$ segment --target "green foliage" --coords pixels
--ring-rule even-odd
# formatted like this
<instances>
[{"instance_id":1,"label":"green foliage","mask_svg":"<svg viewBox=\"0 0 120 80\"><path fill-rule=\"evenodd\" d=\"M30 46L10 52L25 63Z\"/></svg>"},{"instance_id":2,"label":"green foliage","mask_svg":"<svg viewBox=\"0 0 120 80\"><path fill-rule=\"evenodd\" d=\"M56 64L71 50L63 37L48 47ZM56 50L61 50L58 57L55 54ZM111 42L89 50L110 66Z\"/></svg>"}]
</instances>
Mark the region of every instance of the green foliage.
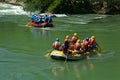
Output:
<instances>
[{"instance_id":1,"label":"green foliage","mask_svg":"<svg viewBox=\"0 0 120 80\"><path fill-rule=\"evenodd\" d=\"M31 11L35 11L39 9L41 7L39 5L41 4L41 0L27 0L23 1L25 2L25 10Z\"/></svg>"},{"instance_id":2,"label":"green foliage","mask_svg":"<svg viewBox=\"0 0 120 80\"><path fill-rule=\"evenodd\" d=\"M41 12L41 13L45 12L60 13L72 14L87 13L93 13L93 9L102 9L103 5L103 2L107 2L107 8L110 8L112 11L117 10L119 13L120 9L120 0L43 0L45 1L41 0L22 0L23 1L25 2L25 10L32 11L36 11L36 10ZM20 0L18 0L20 1L22 1Z\"/></svg>"},{"instance_id":3,"label":"green foliage","mask_svg":"<svg viewBox=\"0 0 120 80\"><path fill-rule=\"evenodd\" d=\"M51 2L51 4L48 8L48 12L53 12L55 8L59 6L62 0L54 0L52 4Z\"/></svg>"},{"instance_id":4,"label":"green foliage","mask_svg":"<svg viewBox=\"0 0 120 80\"><path fill-rule=\"evenodd\" d=\"M54 0L43 0L45 1L41 0L27 0L23 1L25 2L25 10L32 11L40 10L38 11L42 12L46 11L48 7Z\"/></svg>"},{"instance_id":5,"label":"green foliage","mask_svg":"<svg viewBox=\"0 0 120 80\"><path fill-rule=\"evenodd\" d=\"M91 6L91 5L88 0L62 0L60 4L58 4L60 5L55 8L54 7L54 11L53 9L54 13L60 13L73 14L85 13L89 13L87 12L92 13L90 11L92 7Z\"/></svg>"}]
</instances>

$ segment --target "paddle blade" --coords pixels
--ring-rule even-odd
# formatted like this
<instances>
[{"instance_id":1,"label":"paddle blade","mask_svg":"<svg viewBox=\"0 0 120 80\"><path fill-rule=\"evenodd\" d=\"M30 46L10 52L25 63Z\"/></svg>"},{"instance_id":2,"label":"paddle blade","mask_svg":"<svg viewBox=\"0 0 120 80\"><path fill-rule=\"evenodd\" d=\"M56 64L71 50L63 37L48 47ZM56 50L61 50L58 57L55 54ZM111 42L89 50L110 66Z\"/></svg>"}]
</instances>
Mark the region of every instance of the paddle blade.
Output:
<instances>
[{"instance_id":1,"label":"paddle blade","mask_svg":"<svg viewBox=\"0 0 120 80\"><path fill-rule=\"evenodd\" d=\"M85 55L86 53L86 58L89 59L90 59L90 55L89 57L90 52L86 52Z\"/></svg>"},{"instance_id":2,"label":"paddle blade","mask_svg":"<svg viewBox=\"0 0 120 80\"><path fill-rule=\"evenodd\" d=\"M28 22L27 26L31 27L32 26L31 22Z\"/></svg>"},{"instance_id":3,"label":"paddle blade","mask_svg":"<svg viewBox=\"0 0 120 80\"><path fill-rule=\"evenodd\" d=\"M101 56L101 52L97 50L96 49L96 54L99 56Z\"/></svg>"},{"instance_id":4,"label":"paddle blade","mask_svg":"<svg viewBox=\"0 0 120 80\"><path fill-rule=\"evenodd\" d=\"M50 53L48 53L44 55L47 59L48 58L50 57Z\"/></svg>"},{"instance_id":5,"label":"paddle blade","mask_svg":"<svg viewBox=\"0 0 120 80\"><path fill-rule=\"evenodd\" d=\"M87 59L91 59L90 58L87 54L86 57Z\"/></svg>"},{"instance_id":6,"label":"paddle blade","mask_svg":"<svg viewBox=\"0 0 120 80\"><path fill-rule=\"evenodd\" d=\"M96 55L101 56L101 54L99 53Z\"/></svg>"},{"instance_id":7,"label":"paddle blade","mask_svg":"<svg viewBox=\"0 0 120 80\"><path fill-rule=\"evenodd\" d=\"M97 50L99 53L103 53L103 51L101 47L97 44Z\"/></svg>"}]
</instances>

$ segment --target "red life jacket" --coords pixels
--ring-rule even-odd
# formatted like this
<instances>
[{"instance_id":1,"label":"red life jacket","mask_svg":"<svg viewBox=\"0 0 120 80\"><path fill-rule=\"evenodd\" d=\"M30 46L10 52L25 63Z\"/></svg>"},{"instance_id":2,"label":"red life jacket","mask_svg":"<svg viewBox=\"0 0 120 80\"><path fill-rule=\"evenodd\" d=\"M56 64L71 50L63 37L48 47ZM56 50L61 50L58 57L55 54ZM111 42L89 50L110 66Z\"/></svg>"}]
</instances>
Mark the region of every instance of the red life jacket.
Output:
<instances>
[{"instance_id":1,"label":"red life jacket","mask_svg":"<svg viewBox=\"0 0 120 80\"><path fill-rule=\"evenodd\" d=\"M93 44L95 40L92 38L89 39L89 44L92 45Z\"/></svg>"},{"instance_id":2,"label":"red life jacket","mask_svg":"<svg viewBox=\"0 0 120 80\"><path fill-rule=\"evenodd\" d=\"M75 43L74 47L75 45L74 49L75 47L75 50L80 50L81 45L79 44L81 43Z\"/></svg>"},{"instance_id":3,"label":"red life jacket","mask_svg":"<svg viewBox=\"0 0 120 80\"><path fill-rule=\"evenodd\" d=\"M64 43L68 42L68 40L69 39L65 38Z\"/></svg>"},{"instance_id":4,"label":"red life jacket","mask_svg":"<svg viewBox=\"0 0 120 80\"><path fill-rule=\"evenodd\" d=\"M76 42L78 38L79 37L73 36L71 40L71 43L74 43L72 44L76 43Z\"/></svg>"},{"instance_id":5,"label":"red life jacket","mask_svg":"<svg viewBox=\"0 0 120 80\"><path fill-rule=\"evenodd\" d=\"M74 50L75 45L74 47L74 45L70 45L69 50Z\"/></svg>"},{"instance_id":6,"label":"red life jacket","mask_svg":"<svg viewBox=\"0 0 120 80\"><path fill-rule=\"evenodd\" d=\"M60 46L60 42L56 41L53 43L53 48L59 48Z\"/></svg>"},{"instance_id":7,"label":"red life jacket","mask_svg":"<svg viewBox=\"0 0 120 80\"><path fill-rule=\"evenodd\" d=\"M66 45L69 45L70 41L71 40L66 38L64 41L65 46Z\"/></svg>"},{"instance_id":8,"label":"red life jacket","mask_svg":"<svg viewBox=\"0 0 120 80\"><path fill-rule=\"evenodd\" d=\"M87 48L88 46L88 41L84 40L83 41L83 48Z\"/></svg>"}]
</instances>

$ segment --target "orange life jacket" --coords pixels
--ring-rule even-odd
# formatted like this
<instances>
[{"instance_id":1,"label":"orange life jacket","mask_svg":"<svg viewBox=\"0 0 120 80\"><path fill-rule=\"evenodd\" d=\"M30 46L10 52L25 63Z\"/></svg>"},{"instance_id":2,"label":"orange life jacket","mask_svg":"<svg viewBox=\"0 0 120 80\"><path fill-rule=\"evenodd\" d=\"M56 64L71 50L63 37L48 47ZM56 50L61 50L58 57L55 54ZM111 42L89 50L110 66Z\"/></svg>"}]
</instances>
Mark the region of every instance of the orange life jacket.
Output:
<instances>
[{"instance_id":1,"label":"orange life jacket","mask_svg":"<svg viewBox=\"0 0 120 80\"><path fill-rule=\"evenodd\" d=\"M74 43L72 44L76 43L76 42L78 38L79 37L73 36L71 40L71 43Z\"/></svg>"},{"instance_id":2,"label":"orange life jacket","mask_svg":"<svg viewBox=\"0 0 120 80\"><path fill-rule=\"evenodd\" d=\"M66 38L64 41L65 46L66 45L69 45L70 41L71 40Z\"/></svg>"},{"instance_id":3,"label":"orange life jacket","mask_svg":"<svg viewBox=\"0 0 120 80\"><path fill-rule=\"evenodd\" d=\"M57 48L56 49L60 47L60 42L56 41L53 43L53 48Z\"/></svg>"},{"instance_id":4,"label":"orange life jacket","mask_svg":"<svg viewBox=\"0 0 120 80\"><path fill-rule=\"evenodd\" d=\"M81 47L80 43L75 43L74 47L76 51L77 50L80 50L80 46Z\"/></svg>"},{"instance_id":5,"label":"orange life jacket","mask_svg":"<svg viewBox=\"0 0 120 80\"><path fill-rule=\"evenodd\" d=\"M87 48L88 46L88 41L84 40L83 41L83 48Z\"/></svg>"},{"instance_id":6,"label":"orange life jacket","mask_svg":"<svg viewBox=\"0 0 120 80\"><path fill-rule=\"evenodd\" d=\"M74 47L74 45L70 45L69 50L74 50L75 45Z\"/></svg>"},{"instance_id":7,"label":"orange life jacket","mask_svg":"<svg viewBox=\"0 0 120 80\"><path fill-rule=\"evenodd\" d=\"M95 40L92 38L89 39L89 44L92 45L93 44Z\"/></svg>"}]
</instances>

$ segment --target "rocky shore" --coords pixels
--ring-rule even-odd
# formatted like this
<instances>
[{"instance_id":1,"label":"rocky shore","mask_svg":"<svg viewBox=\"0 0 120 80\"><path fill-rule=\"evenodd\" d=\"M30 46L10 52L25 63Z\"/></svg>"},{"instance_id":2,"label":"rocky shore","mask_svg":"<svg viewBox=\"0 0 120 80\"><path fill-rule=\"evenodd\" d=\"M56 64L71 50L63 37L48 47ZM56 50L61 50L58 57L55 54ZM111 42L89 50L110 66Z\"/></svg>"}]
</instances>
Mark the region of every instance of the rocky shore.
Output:
<instances>
[{"instance_id":1,"label":"rocky shore","mask_svg":"<svg viewBox=\"0 0 120 80\"><path fill-rule=\"evenodd\" d=\"M19 2L16 0L0 0L0 2L11 4L19 6L23 6L25 4L23 2Z\"/></svg>"}]
</instances>

